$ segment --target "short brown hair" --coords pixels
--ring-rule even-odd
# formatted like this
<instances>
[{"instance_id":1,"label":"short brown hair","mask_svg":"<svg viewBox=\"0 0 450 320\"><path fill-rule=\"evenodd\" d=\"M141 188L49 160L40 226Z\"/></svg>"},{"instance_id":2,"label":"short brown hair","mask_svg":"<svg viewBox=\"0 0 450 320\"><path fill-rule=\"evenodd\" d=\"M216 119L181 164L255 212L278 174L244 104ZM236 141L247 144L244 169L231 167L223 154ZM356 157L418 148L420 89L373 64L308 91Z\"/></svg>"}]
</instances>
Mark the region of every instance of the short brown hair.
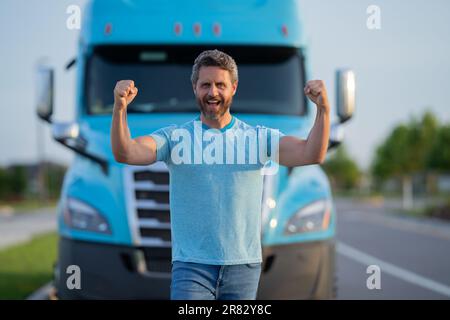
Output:
<instances>
[{"instance_id":1,"label":"short brown hair","mask_svg":"<svg viewBox=\"0 0 450 320\"><path fill-rule=\"evenodd\" d=\"M199 76L199 71L202 66L216 66L228 71L229 71L231 78L232 83L235 83L238 79L238 73L237 66L233 58L227 54L216 49L214 50L208 50L204 51L196 58L192 69L191 80L194 85L197 83Z\"/></svg>"}]
</instances>

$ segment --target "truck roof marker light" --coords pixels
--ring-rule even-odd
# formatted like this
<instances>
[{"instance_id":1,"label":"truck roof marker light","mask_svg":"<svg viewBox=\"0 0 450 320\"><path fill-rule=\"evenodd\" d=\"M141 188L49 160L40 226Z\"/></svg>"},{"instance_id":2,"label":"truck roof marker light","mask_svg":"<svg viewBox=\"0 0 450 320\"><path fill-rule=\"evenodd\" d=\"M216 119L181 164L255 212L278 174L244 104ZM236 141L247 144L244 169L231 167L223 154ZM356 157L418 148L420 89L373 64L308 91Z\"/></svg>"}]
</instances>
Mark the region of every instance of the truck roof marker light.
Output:
<instances>
[{"instance_id":1,"label":"truck roof marker light","mask_svg":"<svg viewBox=\"0 0 450 320\"><path fill-rule=\"evenodd\" d=\"M221 34L221 25L218 23L214 23L213 26L213 32L216 36L220 36Z\"/></svg>"},{"instance_id":2,"label":"truck roof marker light","mask_svg":"<svg viewBox=\"0 0 450 320\"><path fill-rule=\"evenodd\" d=\"M282 26L281 30L284 37L287 37L288 35L288 29L286 25L282 25Z\"/></svg>"},{"instance_id":3,"label":"truck roof marker light","mask_svg":"<svg viewBox=\"0 0 450 320\"><path fill-rule=\"evenodd\" d=\"M200 23L194 23L193 27L194 33L196 36L200 36L201 32L201 27Z\"/></svg>"},{"instance_id":4,"label":"truck roof marker light","mask_svg":"<svg viewBox=\"0 0 450 320\"><path fill-rule=\"evenodd\" d=\"M110 35L112 31L112 24L110 23L106 23L105 26L104 31L105 35Z\"/></svg>"},{"instance_id":5,"label":"truck roof marker light","mask_svg":"<svg viewBox=\"0 0 450 320\"><path fill-rule=\"evenodd\" d=\"M180 36L182 33L182 24L178 22L177 21L174 25L174 31L177 36Z\"/></svg>"}]
</instances>

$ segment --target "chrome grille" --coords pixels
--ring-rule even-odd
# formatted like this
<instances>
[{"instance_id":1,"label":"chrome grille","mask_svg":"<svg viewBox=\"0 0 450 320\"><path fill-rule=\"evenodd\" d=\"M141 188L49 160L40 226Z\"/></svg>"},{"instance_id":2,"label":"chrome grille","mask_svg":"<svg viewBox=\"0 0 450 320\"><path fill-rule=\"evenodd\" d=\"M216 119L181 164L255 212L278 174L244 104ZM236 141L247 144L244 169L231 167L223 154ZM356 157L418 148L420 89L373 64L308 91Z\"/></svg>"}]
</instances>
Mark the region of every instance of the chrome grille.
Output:
<instances>
[{"instance_id":1,"label":"chrome grille","mask_svg":"<svg viewBox=\"0 0 450 320\"><path fill-rule=\"evenodd\" d=\"M126 166L125 185L127 194L129 225L132 231L134 244L138 246L151 247L160 247L171 248L171 242L170 219L169 196L169 173L166 165L162 162L158 162L149 166Z\"/></svg>"}]
</instances>

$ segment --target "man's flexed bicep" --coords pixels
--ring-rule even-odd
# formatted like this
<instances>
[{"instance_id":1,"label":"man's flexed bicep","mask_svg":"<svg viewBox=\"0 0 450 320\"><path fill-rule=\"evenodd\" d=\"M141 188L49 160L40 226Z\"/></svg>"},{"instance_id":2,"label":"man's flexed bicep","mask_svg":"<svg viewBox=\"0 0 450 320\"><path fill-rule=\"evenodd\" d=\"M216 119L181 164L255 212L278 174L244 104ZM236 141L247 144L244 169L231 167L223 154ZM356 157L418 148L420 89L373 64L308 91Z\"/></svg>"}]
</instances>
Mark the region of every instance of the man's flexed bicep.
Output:
<instances>
[{"instance_id":1,"label":"man's flexed bicep","mask_svg":"<svg viewBox=\"0 0 450 320\"><path fill-rule=\"evenodd\" d=\"M285 136L280 139L279 152L279 164L286 166L291 167L299 166L309 164L305 156L305 152L306 140L300 139L296 137L292 136Z\"/></svg>"},{"instance_id":2,"label":"man's flexed bicep","mask_svg":"<svg viewBox=\"0 0 450 320\"><path fill-rule=\"evenodd\" d=\"M130 148L127 159L126 158L126 163L132 165L148 165L152 164L156 161L157 153L157 145L155 140L150 136L141 136L131 140Z\"/></svg>"},{"instance_id":3,"label":"man's flexed bicep","mask_svg":"<svg viewBox=\"0 0 450 320\"><path fill-rule=\"evenodd\" d=\"M292 136L284 136L280 139L279 152L279 164L290 167L293 167L307 165L320 163L314 156L308 147L308 140L302 139Z\"/></svg>"}]
</instances>

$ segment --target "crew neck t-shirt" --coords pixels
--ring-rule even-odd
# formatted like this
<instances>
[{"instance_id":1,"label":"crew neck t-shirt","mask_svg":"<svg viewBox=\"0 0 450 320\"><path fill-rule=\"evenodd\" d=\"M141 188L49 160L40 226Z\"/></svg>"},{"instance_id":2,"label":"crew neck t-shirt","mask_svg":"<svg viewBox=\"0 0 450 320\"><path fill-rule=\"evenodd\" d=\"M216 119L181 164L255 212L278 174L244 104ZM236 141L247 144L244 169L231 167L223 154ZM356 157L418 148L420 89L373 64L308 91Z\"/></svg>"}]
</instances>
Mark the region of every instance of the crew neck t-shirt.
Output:
<instances>
[{"instance_id":1,"label":"crew neck t-shirt","mask_svg":"<svg viewBox=\"0 0 450 320\"><path fill-rule=\"evenodd\" d=\"M173 125L162 128L150 134L157 144L157 161L162 161L167 164L170 176L170 206L172 253L172 261L178 261L220 265L244 264L262 262L261 233L261 207L263 183L263 176L261 172L268 155L277 150L279 139L284 135L277 130L261 126L251 126L233 115L230 123L220 130L210 128L198 117L181 125ZM237 136L242 138L242 133L247 133L245 143L239 144Z\"/></svg>"}]
</instances>

